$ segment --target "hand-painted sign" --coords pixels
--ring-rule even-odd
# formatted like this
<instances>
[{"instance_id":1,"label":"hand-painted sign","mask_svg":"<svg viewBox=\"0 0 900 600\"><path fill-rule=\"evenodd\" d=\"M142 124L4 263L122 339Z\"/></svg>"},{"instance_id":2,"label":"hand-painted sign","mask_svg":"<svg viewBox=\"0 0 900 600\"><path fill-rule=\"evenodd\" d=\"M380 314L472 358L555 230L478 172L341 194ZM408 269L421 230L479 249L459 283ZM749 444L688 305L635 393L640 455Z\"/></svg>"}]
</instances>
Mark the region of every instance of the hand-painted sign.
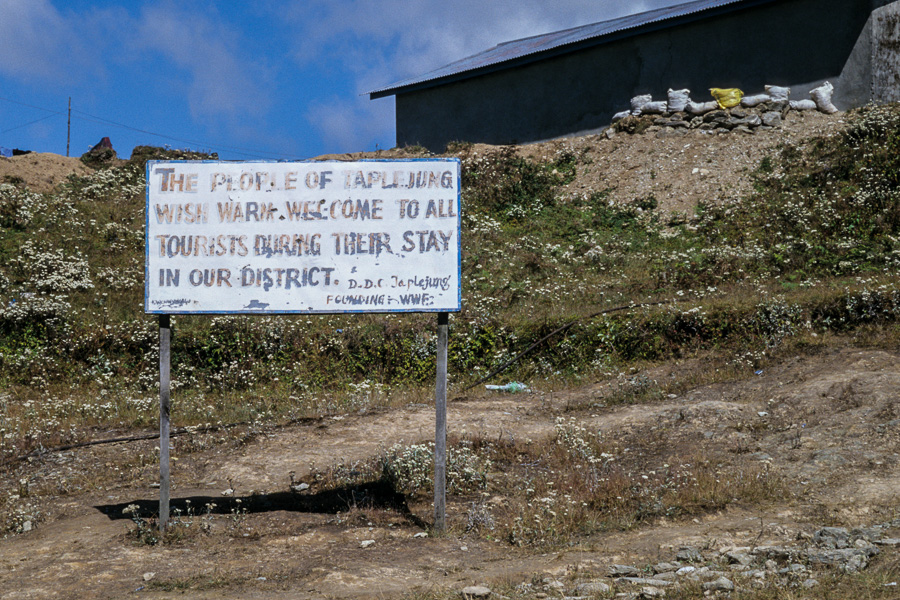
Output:
<instances>
[{"instance_id":1,"label":"hand-painted sign","mask_svg":"<svg viewBox=\"0 0 900 600\"><path fill-rule=\"evenodd\" d=\"M460 310L460 166L457 158L385 161L268 163L264 162L156 161L147 162L145 312L153 314L237 313L447 312Z\"/></svg>"}]
</instances>

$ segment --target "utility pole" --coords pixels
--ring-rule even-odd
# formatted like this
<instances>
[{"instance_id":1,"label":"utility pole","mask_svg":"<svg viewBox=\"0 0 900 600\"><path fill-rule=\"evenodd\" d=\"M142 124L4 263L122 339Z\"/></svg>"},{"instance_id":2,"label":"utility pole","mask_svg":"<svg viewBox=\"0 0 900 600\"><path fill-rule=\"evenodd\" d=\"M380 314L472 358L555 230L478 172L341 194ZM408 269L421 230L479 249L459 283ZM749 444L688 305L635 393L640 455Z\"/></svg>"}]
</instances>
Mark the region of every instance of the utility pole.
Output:
<instances>
[{"instance_id":1,"label":"utility pole","mask_svg":"<svg viewBox=\"0 0 900 600\"><path fill-rule=\"evenodd\" d=\"M67 145L66 156L69 157L70 147L71 122L71 97L69 97L68 102L68 112L67 135Z\"/></svg>"}]
</instances>

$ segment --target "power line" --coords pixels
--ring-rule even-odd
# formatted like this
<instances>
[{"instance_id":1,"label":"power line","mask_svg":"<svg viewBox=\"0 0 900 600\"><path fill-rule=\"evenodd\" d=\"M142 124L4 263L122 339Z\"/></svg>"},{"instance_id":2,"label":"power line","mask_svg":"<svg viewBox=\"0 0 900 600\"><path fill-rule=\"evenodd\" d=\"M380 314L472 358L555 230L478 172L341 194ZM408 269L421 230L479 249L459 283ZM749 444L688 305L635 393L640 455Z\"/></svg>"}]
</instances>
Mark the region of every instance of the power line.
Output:
<instances>
[{"instance_id":1,"label":"power line","mask_svg":"<svg viewBox=\"0 0 900 600\"><path fill-rule=\"evenodd\" d=\"M80 110L74 109L72 111L78 119L99 124L110 125L151 136L205 148L216 148L229 151L242 156L257 158L275 157L284 158L298 158L297 155L279 153L262 150L216 144L193 140L189 140L138 128L101 117ZM53 113L49 116L15 128L23 127L56 115L65 115L66 113L9 99L1 96L0 101L5 101L14 104Z\"/></svg>"},{"instance_id":2,"label":"power line","mask_svg":"<svg viewBox=\"0 0 900 600\"><path fill-rule=\"evenodd\" d=\"M5 133L31 125L54 117L59 115L57 114L51 114L36 120L20 125L0 131L0 133Z\"/></svg>"},{"instance_id":3,"label":"power line","mask_svg":"<svg viewBox=\"0 0 900 600\"><path fill-rule=\"evenodd\" d=\"M54 110L25 103L2 97L0 97L0 100L19 105L56 114L61 115L66 114L63 112Z\"/></svg>"}]
</instances>

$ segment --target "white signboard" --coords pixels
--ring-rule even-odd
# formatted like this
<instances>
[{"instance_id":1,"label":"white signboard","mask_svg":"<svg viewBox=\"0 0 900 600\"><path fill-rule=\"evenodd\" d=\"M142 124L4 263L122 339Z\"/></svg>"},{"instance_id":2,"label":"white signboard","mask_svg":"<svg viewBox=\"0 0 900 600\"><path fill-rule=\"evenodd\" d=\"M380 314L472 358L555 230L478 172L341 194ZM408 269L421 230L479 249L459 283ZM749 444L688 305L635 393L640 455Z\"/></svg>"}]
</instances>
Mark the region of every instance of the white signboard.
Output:
<instances>
[{"instance_id":1,"label":"white signboard","mask_svg":"<svg viewBox=\"0 0 900 600\"><path fill-rule=\"evenodd\" d=\"M434 312L460 311L460 167L458 158L384 161L271 163L267 162L154 161L147 162L145 312L153 314L252 313Z\"/></svg>"}]
</instances>

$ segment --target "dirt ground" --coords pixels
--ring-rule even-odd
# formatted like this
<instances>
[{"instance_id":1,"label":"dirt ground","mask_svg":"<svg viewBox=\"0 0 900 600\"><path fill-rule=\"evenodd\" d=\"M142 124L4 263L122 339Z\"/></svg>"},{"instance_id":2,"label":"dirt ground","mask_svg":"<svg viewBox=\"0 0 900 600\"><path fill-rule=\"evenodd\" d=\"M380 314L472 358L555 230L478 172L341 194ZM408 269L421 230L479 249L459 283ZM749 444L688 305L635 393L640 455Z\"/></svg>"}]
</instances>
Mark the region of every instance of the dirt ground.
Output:
<instances>
[{"instance_id":1,"label":"dirt ground","mask_svg":"<svg viewBox=\"0 0 900 600\"><path fill-rule=\"evenodd\" d=\"M900 407L895 403L900 387L900 352L847 348L790 358L744 380L698 387L660 403L591 409L574 413L583 425L620 440L649 439L663 429L670 448L698 447L732 465L762 460L783 476L791 492L789 499L764 509L737 506L693 520L661 520L652 526L591 536L570 549L545 554L465 535L458 527L442 537L415 537L432 518L427 502L411 506L411 516L395 511L348 512L347 498L301 497L288 491L291 470L299 482L339 461L362 461L393 442L427 440L433 436L433 410L420 404L368 414L317 420L218 444L213 433L174 438L174 508L218 503L209 533L166 545L141 545L125 533L133 526L122 510L131 503L152 510L159 502L154 465L123 466L120 474L110 477L125 455L152 454L153 441L90 447L42 456L8 470L7 477L41 480L40 488L66 490L39 501L46 518L29 532L0 541L0 598L121 598L140 590L140 597L240 598L386 598L430 588L460 589L466 585L526 582L537 576L561 577L581 572L600 572L610 564L641 564L670 559L681 545L720 548L789 544L826 523L865 526L893 518L900 488ZM481 391L450 403L448 424L453 435L552 437L555 417L604 397L610 386L600 382L569 390L544 394L487 395ZM645 374L654 379L687 377L694 365L672 362ZM461 521L466 505L450 503L450 525ZM234 518L235 499L250 507L246 516ZM375 540L371 548L360 547L363 540Z\"/></svg>"},{"instance_id":2,"label":"dirt ground","mask_svg":"<svg viewBox=\"0 0 900 600\"><path fill-rule=\"evenodd\" d=\"M66 157L50 153L30 153L24 155L16 156L9 158L0 156L0 183L16 183L19 177L30 190L42 193L50 192L71 174L82 175L90 174L93 170L83 164L78 157Z\"/></svg>"}]
</instances>

